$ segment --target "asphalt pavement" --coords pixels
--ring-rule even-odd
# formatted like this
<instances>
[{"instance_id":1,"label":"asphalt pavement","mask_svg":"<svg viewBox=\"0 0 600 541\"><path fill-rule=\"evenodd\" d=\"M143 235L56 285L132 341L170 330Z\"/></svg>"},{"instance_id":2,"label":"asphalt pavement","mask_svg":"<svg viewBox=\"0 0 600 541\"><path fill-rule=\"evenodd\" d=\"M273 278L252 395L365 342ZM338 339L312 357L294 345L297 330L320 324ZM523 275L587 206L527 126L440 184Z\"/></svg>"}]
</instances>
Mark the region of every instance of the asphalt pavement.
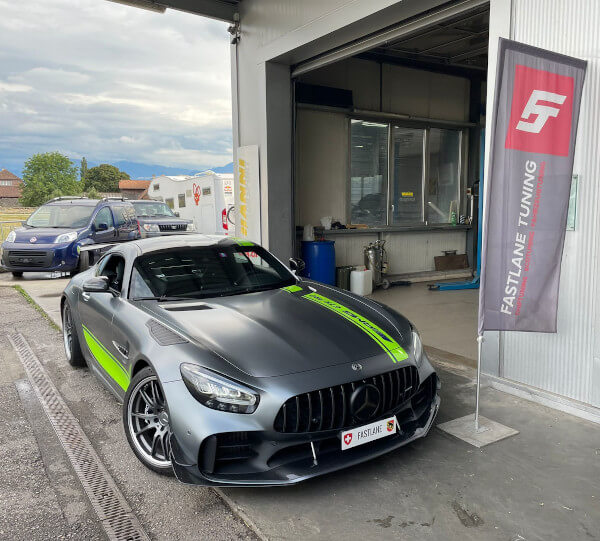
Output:
<instances>
[{"instance_id":1,"label":"asphalt pavement","mask_svg":"<svg viewBox=\"0 0 600 541\"><path fill-rule=\"evenodd\" d=\"M222 490L227 503L212 489L184 485L171 478L160 477L145 469L130 451L121 424L120 407L87 369L72 369L64 359L61 334L12 287L0 287L0 398L3 404L0 437L0 539L102 539L105 535L35 395L19 361L6 336L18 330L28 341L151 539L251 539L257 535L240 517L244 517L264 539L319 539L504 540L600 540L600 426L486 387L482 391L482 414L519 430L520 434L479 450L434 428L428 437L378 459L292 487ZM442 406L437 422L443 422L472 412L474 397L473 370L452 365L439 351L433 359L442 380ZM39 301L55 306L65 281L49 280L31 285L26 280L18 282Z\"/></svg>"}]
</instances>

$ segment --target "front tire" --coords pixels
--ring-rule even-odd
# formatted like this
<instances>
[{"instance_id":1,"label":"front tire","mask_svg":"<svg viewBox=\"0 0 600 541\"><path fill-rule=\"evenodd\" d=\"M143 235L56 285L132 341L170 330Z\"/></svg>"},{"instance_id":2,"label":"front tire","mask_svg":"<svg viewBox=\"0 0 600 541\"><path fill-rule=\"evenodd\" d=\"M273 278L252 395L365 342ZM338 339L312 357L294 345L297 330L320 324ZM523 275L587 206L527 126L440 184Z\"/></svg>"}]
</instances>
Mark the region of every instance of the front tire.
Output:
<instances>
[{"instance_id":1,"label":"front tire","mask_svg":"<svg viewBox=\"0 0 600 541\"><path fill-rule=\"evenodd\" d=\"M62 312L63 340L66 356L70 366L79 367L85 366L85 360L81 348L77 331L75 327L72 311L68 300L65 300L63 305Z\"/></svg>"},{"instance_id":2,"label":"front tire","mask_svg":"<svg viewBox=\"0 0 600 541\"><path fill-rule=\"evenodd\" d=\"M137 457L147 468L161 475L173 475L171 459L169 412L161 385L155 372L151 367L146 367L135 375L131 381L125 396L123 407L123 422L127 439L133 451Z\"/></svg>"},{"instance_id":3,"label":"front tire","mask_svg":"<svg viewBox=\"0 0 600 541\"><path fill-rule=\"evenodd\" d=\"M90 256L88 251L82 251L79 255L78 267L69 274L73 276L90 268Z\"/></svg>"},{"instance_id":4,"label":"front tire","mask_svg":"<svg viewBox=\"0 0 600 541\"><path fill-rule=\"evenodd\" d=\"M20 278L23 277L23 272L21 271L12 271L12 276L16 278Z\"/></svg>"}]
</instances>

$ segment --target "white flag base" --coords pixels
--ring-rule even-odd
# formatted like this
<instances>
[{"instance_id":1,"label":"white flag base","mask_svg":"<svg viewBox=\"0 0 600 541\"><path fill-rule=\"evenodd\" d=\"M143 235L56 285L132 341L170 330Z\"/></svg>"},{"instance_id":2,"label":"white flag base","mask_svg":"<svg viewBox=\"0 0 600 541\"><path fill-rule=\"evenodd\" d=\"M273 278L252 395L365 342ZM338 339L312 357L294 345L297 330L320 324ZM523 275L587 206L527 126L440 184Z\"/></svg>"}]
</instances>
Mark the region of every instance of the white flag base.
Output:
<instances>
[{"instance_id":1,"label":"white flag base","mask_svg":"<svg viewBox=\"0 0 600 541\"><path fill-rule=\"evenodd\" d=\"M491 444L519 433L518 431L479 415L479 429L475 428L475 414L469 414L469 415L437 425L439 429L472 445L478 448Z\"/></svg>"}]
</instances>

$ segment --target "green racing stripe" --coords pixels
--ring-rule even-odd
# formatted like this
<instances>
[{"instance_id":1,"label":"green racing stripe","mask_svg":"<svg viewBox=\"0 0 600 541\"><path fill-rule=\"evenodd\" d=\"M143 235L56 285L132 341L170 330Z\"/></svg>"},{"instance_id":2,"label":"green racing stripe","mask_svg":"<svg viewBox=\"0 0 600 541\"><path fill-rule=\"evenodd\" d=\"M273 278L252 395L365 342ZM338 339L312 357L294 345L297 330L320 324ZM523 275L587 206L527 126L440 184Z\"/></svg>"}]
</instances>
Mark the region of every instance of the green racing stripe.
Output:
<instances>
[{"instance_id":1,"label":"green racing stripe","mask_svg":"<svg viewBox=\"0 0 600 541\"><path fill-rule=\"evenodd\" d=\"M283 291L288 291L286 292L292 293L300 291L302 291L302 288L296 285L292 285L290 286L289 286L281 288Z\"/></svg>"},{"instance_id":2,"label":"green racing stripe","mask_svg":"<svg viewBox=\"0 0 600 541\"><path fill-rule=\"evenodd\" d=\"M101 343L91 332L88 328L83 325L82 326L87 346L94 357L97 361L111 377L122 389L126 391L129 385L130 379L128 372L123 366Z\"/></svg>"},{"instance_id":3,"label":"green racing stripe","mask_svg":"<svg viewBox=\"0 0 600 541\"><path fill-rule=\"evenodd\" d=\"M402 361L408 358L407 353L388 333L372 322L349 308L317 293L312 292L310 293L302 296L302 297L330 310L354 324L367 334L387 353L394 363Z\"/></svg>"}]
</instances>

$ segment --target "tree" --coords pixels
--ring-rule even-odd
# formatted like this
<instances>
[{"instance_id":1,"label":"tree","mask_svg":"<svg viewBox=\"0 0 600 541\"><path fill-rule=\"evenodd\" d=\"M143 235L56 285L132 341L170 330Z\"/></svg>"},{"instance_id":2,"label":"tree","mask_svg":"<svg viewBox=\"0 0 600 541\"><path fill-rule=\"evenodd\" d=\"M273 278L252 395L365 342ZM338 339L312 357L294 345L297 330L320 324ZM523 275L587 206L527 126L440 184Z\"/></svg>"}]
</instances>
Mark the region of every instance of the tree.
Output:
<instances>
[{"instance_id":1,"label":"tree","mask_svg":"<svg viewBox=\"0 0 600 541\"><path fill-rule=\"evenodd\" d=\"M20 201L23 206L39 206L53 197L64 195L77 195L81 193L81 184L77 181L78 169L68 157L56 152L35 154L25 162L22 175L24 185Z\"/></svg>"},{"instance_id":2,"label":"tree","mask_svg":"<svg viewBox=\"0 0 600 541\"><path fill-rule=\"evenodd\" d=\"M92 186L90 189L85 192L85 194L88 198L93 199L99 199L100 197L100 193Z\"/></svg>"},{"instance_id":3,"label":"tree","mask_svg":"<svg viewBox=\"0 0 600 541\"><path fill-rule=\"evenodd\" d=\"M85 179L88 171L88 166L87 161L85 157L82 157L81 161L80 170L80 181L85 183Z\"/></svg>"},{"instance_id":4,"label":"tree","mask_svg":"<svg viewBox=\"0 0 600 541\"><path fill-rule=\"evenodd\" d=\"M84 183L84 189L88 190L93 187L100 192L117 192L119 189L118 185L120 180L130 178L128 174L119 170L117 167L107 164L102 164L98 166L90 168L87 172Z\"/></svg>"}]
</instances>

